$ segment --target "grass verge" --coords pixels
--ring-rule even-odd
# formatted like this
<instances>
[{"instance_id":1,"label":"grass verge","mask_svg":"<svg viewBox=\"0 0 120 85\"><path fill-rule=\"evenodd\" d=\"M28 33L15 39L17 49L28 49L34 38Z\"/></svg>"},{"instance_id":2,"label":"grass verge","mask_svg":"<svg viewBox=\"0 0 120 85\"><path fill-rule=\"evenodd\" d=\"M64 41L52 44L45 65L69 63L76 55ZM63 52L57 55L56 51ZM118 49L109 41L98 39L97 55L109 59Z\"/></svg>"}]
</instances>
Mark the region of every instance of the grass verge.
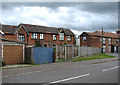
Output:
<instances>
[{"instance_id":1,"label":"grass verge","mask_svg":"<svg viewBox=\"0 0 120 85\"><path fill-rule=\"evenodd\" d=\"M86 57L83 57L73 60L73 62L82 61L91 60L100 59L109 58L113 58L117 56L106 55L108 54L101 53L101 54L94 55Z\"/></svg>"}]
</instances>

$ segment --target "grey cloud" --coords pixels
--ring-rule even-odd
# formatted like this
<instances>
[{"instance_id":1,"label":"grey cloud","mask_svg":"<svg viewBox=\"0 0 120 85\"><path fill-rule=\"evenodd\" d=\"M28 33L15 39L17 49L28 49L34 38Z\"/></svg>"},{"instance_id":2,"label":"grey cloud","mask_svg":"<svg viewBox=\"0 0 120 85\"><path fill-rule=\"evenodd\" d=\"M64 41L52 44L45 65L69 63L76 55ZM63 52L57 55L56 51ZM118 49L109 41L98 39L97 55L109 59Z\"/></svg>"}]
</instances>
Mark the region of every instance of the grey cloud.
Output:
<instances>
[{"instance_id":1,"label":"grey cloud","mask_svg":"<svg viewBox=\"0 0 120 85\"><path fill-rule=\"evenodd\" d=\"M13 9L14 7L27 6L33 7L34 6L47 7L53 9L55 9L62 6L69 7L75 7L79 10L90 12L101 13L112 13L117 12L118 8L118 3L116 2L93 2L95 3L91 2L37 2L39 3L35 2L3 2L2 6L3 10Z\"/></svg>"},{"instance_id":2,"label":"grey cloud","mask_svg":"<svg viewBox=\"0 0 120 85\"><path fill-rule=\"evenodd\" d=\"M73 30L82 31L90 31L101 30L102 26L104 29L104 30L110 32L115 31L117 30L118 22L117 24L118 16L118 3L116 2L93 2L95 3L89 2L90 3L86 2L85 3L81 2L77 3L77 2L60 2L62 3L54 2L47 2L43 3L41 2L37 3L29 2L31 3L22 2L24 3L18 2L20 3L12 2L5 2L3 3L2 4L3 14L7 13L6 17L11 17L13 9L16 7L34 7L36 6L41 7L45 7L49 8L49 13L53 12L57 14L60 10L59 11L59 7L67 7L72 9L67 12L68 14L69 15L65 17L65 16L61 14L61 15L58 16L61 22L56 22L56 21L49 20L45 17L33 15L32 17L36 19L41 20L45 22L50 26L55 27L53 26L59 27L63 27L68 28ZM19 20L21 19L20 17L20 13L13 13L18 19L18 20L4 21L7 24L19 24L20 21ZM83 21L75 21L74 19L78 17L80 15L82 15L82 17L86 17L88 21L87 21L84 23L81 22ZM21 22L22 21L23 23L24 21L29 22L29 18L28 20L23 18L22 18ZM30 21L30 22L34 22L35 21ZM86 14L83 13L86 12ZM64 23L62 23L63 20ZM30 19L32 20L32 18ZM29 14L28 15L29 17Z\"/></svg>"}]
</instances>

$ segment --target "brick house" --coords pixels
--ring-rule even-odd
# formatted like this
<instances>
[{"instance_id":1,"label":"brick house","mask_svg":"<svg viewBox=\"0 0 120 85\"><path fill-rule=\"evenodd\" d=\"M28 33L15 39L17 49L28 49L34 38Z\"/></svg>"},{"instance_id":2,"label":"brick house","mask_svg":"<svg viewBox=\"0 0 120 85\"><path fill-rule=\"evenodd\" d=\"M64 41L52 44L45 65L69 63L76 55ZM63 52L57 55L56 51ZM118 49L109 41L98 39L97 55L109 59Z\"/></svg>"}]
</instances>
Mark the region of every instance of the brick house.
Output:
<instances>
[{"instance_id":1,"label":"brick house","mask_svg":"<svg viewBox=\"0 0 120 85\"><path fill-rule=\"evenodd\" d=\"M25 62L24 61L24 54L25 44L27 43L19 41L12 39L4 38L5 33L0 30L0 52L1 50L0 55L0 60L6 64L17 64Z\"/></svg>"},{"instance_id":2,"label":"brick house","mask_svg":"<svg viewBox=\"0 0 120 85\"><path fill-rule=\"evenodd\" d=\"M102 31L96 31L94 32L84 32L79 36L80 38L80 46L83 47L101 47L102 49ZM103 52L110 53L111 52L115 53L113 52L118 52L119 50L120 43L119 42L120 37L119 36L120 34L118 32L114 33L107 32L103 32Z\"/></svg>"},{"instance_id":3,"label":"brick house","mask_svg":"<svg viewBox=\"0 0 120 85\"><path fill-rule=\"evenodd\" d=\"M74 43L74 34L71 30L64 28L60 28L50 27L42 26L27 24L19 24L18 26L2 25L2 31L5 33L4 38L16 40L21 41L25 41L23 42L27 43L28 46L34 46L35 44L36 43L40 43L38 44L42 47L51 47L57 45L64 45L62 44L73 45Z\"/></svg>"}]
</instances>

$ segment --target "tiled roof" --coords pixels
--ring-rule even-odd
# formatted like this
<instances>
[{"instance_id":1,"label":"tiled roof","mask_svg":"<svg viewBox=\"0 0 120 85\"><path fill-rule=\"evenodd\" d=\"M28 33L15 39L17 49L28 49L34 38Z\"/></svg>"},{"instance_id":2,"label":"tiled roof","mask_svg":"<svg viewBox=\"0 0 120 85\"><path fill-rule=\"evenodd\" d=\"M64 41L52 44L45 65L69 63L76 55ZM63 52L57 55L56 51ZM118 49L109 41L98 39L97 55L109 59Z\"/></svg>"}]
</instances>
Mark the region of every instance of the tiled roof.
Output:
<instances>
[{"instance_id":1,"label":"tiled roof","mask_svg":"<svg viewBox=\"0 0 120 85\"><path fill-rule=\"evenodd\" d=\"M42 33L46 33L59 34L59 32L62 28L63 29L64 33L67 35L74 35L74 33L69 29L63 28L50 27L44 26L35 25L27 24L21 24L18 26L6 25L2 25L2 32L4 32L6 34L14 34L17 30L20 25L23 25L27 31L27 32L31 32Z\"/></svg>"},{"instance_id":2,"label":"tiled roof","mask_svg":"<svg viewBox=\"0 0 120 85\"><path fill-rule=\"evenodd\" d=\"M6 25L2 25L2 31L6 34L14 34L14 33L18 28L18 26Z\"/></svg>"},{"instance_id":3,"label":"tiled roof","mask_svg":"<svg viewBox=\"0 0 120 85\"><path fill-rule=\"evenodd\" d=\"M74 33L69 29L63 29L63 31L64 31L66 35L74 35Z\"/></svg>"},{"instance_id":4,"label":"tiled roof","mask_svg":"<svg viewBox=\"0 0 120 85\"><path fill-rule=\"evenodd\" d=\"M105 37L118 38L119 35L120 37L120 34L107 32L103 32L103 36ZM85 32L89 35L94 36L102 36L102 31L97 31L93 32Z\"/></svg>"},{"instance_id":5,"label":"tiled roof","mask_svg":"<svg viewBox=\"0 0 120 85\"><path fill-rule=\"evenodd\" d=\"M16 40L3 38L4 37L0 37L0 41L1 39L3 44L3 42L13 42L21 44L27 44L25 42Z\"/></svg>"},{"instance_id":6,"label":"tiled roof","mask_svg":"<svg viewBox=\"0 0 120 85\"><path fill-rule=\"evenodd\" d=\"M60 31L58 29L50 27L42 26L35 25L27 24L21 24L19 25L23 25L26 29L28 32L35 32L46 33L50 32L48 33L58 33Z\"/></svg>"},{"instance_id":7,"label":"tiled roof","mask_svg":"<svg viewBox=\"0 0 120 85\"><path fill-rule=\"evenodd\" d=\"M26 29L28 32L33 32L46 33L59 34L60 29L64 29L62 30L64 31L66 35L74 35L74 34L71 30L63 28L50 27L44 26L35 25L27 24L21 24L19 25L23 25Z\"/></svg>"}]
</instances>

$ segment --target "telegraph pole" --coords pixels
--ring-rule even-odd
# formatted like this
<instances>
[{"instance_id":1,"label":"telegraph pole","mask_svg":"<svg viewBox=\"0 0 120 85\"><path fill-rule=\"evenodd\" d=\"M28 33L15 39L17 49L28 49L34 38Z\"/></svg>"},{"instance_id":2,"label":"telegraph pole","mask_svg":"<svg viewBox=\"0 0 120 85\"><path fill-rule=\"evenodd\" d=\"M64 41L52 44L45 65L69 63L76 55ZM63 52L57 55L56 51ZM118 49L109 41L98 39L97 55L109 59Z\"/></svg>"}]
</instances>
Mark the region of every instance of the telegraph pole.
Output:
<instances>
[{"instance_id":1,"label":"telegraph pole","mask_svg":"<svg viewBox=\"0 0 120 85\"><path fill-rule=\"evenodd\" d=\"M103 52L103 27L102 29L102 54Z\"/></svg>"}]
</instances>

